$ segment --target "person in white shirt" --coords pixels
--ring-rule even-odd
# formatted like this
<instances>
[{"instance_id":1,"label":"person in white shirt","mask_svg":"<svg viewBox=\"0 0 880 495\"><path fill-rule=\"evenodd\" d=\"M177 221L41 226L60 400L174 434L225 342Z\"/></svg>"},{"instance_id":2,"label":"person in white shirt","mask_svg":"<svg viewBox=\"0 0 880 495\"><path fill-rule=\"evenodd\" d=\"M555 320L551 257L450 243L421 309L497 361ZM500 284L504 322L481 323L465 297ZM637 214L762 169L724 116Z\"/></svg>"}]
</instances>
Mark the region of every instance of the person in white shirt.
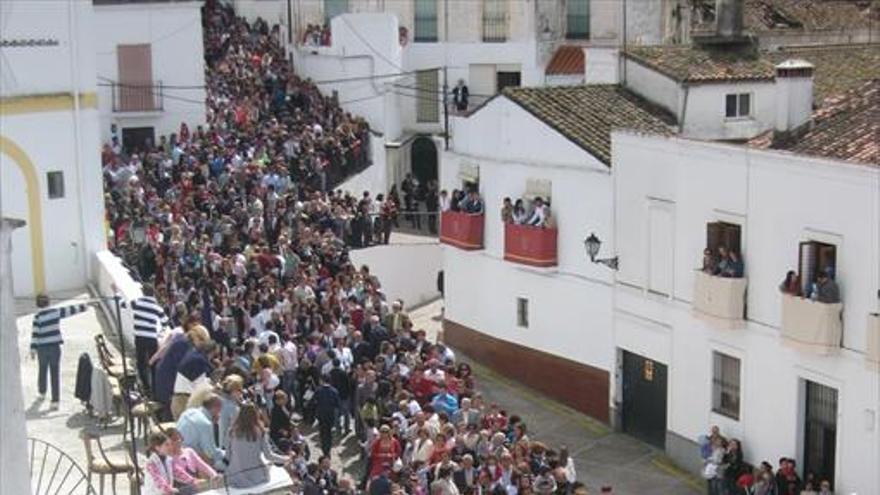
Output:
<instances>
[{"instance_id":1,"label":"person in white shirt","mask_svg":"<svg viewBox=\"0 0 880 495\"><path fill-rule=\"evenodd\" d=\"M443 212L449 211L451 204L451 202L447 191L445 189L440 191L439 198L439 203L440 211Z\"/></svg>"},{"instance_id":2,"label":"person in white shirt","mask_svg":"<svg viewBox=\"0 0 880 495\"><path fill-rule=\"evenodd\" d=\"M532 214L526 222L527 225L538 227L543 227L545 220L545 207L543 199L540 197L536 197L534 201L534 208Z\"/></svg>"}]
</instances>

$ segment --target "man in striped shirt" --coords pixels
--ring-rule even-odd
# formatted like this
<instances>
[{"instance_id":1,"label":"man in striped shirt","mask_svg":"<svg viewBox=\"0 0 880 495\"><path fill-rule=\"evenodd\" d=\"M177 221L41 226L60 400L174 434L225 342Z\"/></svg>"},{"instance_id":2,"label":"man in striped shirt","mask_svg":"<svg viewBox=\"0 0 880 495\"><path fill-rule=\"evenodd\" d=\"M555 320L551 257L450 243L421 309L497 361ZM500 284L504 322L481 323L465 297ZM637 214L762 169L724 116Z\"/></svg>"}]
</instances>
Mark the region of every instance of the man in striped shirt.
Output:
<instances>
[{"instance_id":1,"label":"man in striped shirt","mask_svg":"<svg viewBox=\"0 0 880 495\"><path fill-rule=\"evenodd\" d=\"M36 299L37 307L41 308L34 317L30 347L32 359L36 356L38 363L38 392L40 401L45 398L48 374L51 384L51 410L58 410L60 390L60 368L61 346L63 341L60 329L61 319L86 311L86 304L77 304L65 307L49 308L50 300L46 294L39 294Z\"/></svg>"},{"instance_id":2,"label":"man in striped shirt","mask_svg":"<svg viewBox=\"0 0 880 495\"><path fill-rule=\"evenodd\" d=\"M153 384L153 375L150 360L158 349L158 337L161 330L169 325L169 318L154 296L154 291L151 285L145 284L142 288L143 296L132 301L131 306L133 313L133 331L135 338L136 361L139 379L146 388L150 391Z\"/></svg>"}]
</instances>

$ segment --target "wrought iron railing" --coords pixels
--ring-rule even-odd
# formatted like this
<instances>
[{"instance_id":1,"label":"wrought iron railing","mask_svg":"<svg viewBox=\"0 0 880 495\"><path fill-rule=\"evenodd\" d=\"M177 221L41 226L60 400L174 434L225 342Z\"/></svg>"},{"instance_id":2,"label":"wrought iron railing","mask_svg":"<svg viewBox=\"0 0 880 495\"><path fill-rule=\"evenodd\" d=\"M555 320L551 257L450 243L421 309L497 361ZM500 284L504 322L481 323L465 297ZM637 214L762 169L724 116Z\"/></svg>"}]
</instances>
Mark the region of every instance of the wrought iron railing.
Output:
<instances>
[{"instance_id":1,"label":"wrought iron railing","mask_svg":"<svg viewBox=\"0 0 880 495\"><path fill-rule=\"evenodd\" d=\"M66 453L57 447L42 440L34 438L29 438L29 469L31 485L31 494L36 495L96 495L96 491L90 484L87 473Z\"/></svg>"},{"instance_id":2,"label":"wrought iron railing","mask_svg":"<svg viewBox=\"0 0 880 495\"><path fill-rule=\"evenodd\" d=\"M164 95L163 86L161 81L153 81L155 82L144 84L118 83L111 84L113 107L113 112L141 112L162 111L164 107Z\"/></svg>"}]
</instances>

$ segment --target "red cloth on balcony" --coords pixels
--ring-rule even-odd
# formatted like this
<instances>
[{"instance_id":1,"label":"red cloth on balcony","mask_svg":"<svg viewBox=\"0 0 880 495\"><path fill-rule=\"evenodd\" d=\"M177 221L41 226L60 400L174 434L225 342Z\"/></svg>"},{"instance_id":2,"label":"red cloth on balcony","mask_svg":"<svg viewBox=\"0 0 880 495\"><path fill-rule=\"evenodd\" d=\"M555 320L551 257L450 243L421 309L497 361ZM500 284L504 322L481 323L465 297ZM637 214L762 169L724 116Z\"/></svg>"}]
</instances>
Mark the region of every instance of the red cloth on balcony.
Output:
<instances>
[{"instance_id":1,"label":"red cloth on balcony","mask_svg":"<svg viewBox=\"0 0 880 495\"><path fill-rule=\"evenodd\" d=\"M484 214L471 214L460 212L446 211L441 214L441 228L440 239L442 243L449 244L467 250L475 250L483 248L483 236Z\"/></svg>"},{"instance_id":2,"label":"red cloth on balcony","mask_svg":"<svg viewBox=\"0 0 880 495\"><path fill-rule=\"evenodd\" d=\"M505 224L505 260L540 267L549 267L558 265L557 252L557 241L558 231L554 228L544 228L525 225Z\"/></svg>"}]
</instances>

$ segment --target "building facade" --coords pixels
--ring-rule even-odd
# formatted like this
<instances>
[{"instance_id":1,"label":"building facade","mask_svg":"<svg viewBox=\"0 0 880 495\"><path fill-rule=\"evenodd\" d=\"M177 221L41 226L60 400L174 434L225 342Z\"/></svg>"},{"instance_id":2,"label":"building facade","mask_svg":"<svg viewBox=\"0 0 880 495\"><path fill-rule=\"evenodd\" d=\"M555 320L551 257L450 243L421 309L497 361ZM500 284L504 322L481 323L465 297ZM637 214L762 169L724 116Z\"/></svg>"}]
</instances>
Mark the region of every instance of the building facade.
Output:
<instances>
[{"instance_id":1,"label":"building facade","mask_svg":"<svg viewBox=\"0 0 880 495\"><path fill-rule=\"evenodd\" d=\"M110 142L114 137L128 150L142 147L147 140L156 143L160 136L177 132L182 122L192 128L205 123L205 72L200 1L169 2L165 1L120 2L105 0L96 3L94 10L96 63L101 136L103 142Z\"/></svg>"},{"instance_id":2,"label":"building facade","mask_svg":"<svg viewBox=\"0 0 880 495\"><path fill-rule=\"evenodd\" d=\"M620 371L615 401L625 428L662 446L679 464L699 470L696 440L717 424L725 435L742 440L747 461L754 463L785 457L796 459L803 471L831 481L838 493L876 493L880 488L876 466L880 459L877 416L880 405L880 375L877 371L880 264L880 176L877 165L678 139L619 132L613 136L615 243L620 262L615 278L613 341ZM840 304L827 304L783 293L779 288L789 270L798 274L805 289L822 270L832 272L840 290ZM745 262L744 279L713 277L701 271L704 250L722 246L740 253ZM627 394L627 390L644 392L657 399L650 405Z\"/></svg>"},{"instance_id":3,"label":"building facade","mask_svg":"<svg viewBox=\"0 0 880 495\"><path fill-rule=\"evenodd\" d=\"M28 223L12 233L13 276L16 295L22 296L42 292L83 287L90 276L93 253L104 248L105 241L102 180L100 164L95 51L92 37L95 27L91 3L74 1L50 2L7 1L0 4L0 15L4 20L0 50L3 67L0 75L0 216L23 219Z\"/></svg>"}]
</instances>

